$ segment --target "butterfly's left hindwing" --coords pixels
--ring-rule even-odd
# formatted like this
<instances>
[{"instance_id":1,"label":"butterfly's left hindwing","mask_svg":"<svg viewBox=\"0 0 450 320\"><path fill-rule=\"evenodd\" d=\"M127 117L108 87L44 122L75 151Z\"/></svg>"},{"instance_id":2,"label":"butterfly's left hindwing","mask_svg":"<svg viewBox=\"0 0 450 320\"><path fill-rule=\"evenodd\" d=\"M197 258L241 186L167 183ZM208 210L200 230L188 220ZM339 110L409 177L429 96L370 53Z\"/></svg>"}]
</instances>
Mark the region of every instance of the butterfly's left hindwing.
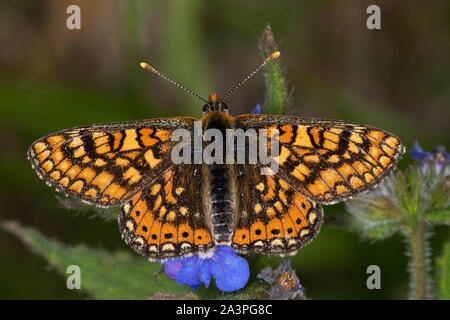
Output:
<instances>
[{"instance_id":1,"label":"butterfly's left hindwing","mask_svg":"<svg viewBox=\"0 0 450 320\"><path fill-rule=\"evenodd\" d=\"M232 240L232 246L240 252L245 253L257 252L267 254L294 254L298 249L306 244L316 236L319 231L323 218L323 211L321 206L305 197L285 180L277 175L261 175L261 165L237 165L237 187L239 196L237 203L236 225Z\"/></svg>"},{"instance_id":2,"label":"butterfly's left hindwing","mask_svg":"<svg viewBox=\"0 0 450 320\"><path fill-rule=\"evenodd\" d=\"M105 207L118 205L126 201L145 186L148 182L162 174L171 165L170 154L173 144L171 140L171 133L178 128L190 129L196 119L192 118L167 118L87 126L60 131L35 141L28 150L28 157L39 176L49 185L61 192L95 205Z\"/></svg>"}]
</instances>

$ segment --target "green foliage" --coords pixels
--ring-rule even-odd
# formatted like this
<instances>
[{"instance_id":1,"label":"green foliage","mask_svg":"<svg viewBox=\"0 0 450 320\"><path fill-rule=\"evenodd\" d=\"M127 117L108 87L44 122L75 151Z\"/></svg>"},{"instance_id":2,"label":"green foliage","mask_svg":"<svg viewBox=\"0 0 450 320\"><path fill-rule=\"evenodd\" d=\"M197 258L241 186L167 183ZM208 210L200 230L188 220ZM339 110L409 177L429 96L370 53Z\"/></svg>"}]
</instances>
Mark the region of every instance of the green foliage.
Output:
<instances>
[{"instance_id":1,"label":"green foliage","mask_svg":"<svg viewBox=\"0 0 450 320\"><path fill-rule=\"evenodd\" d=\"M23 227L15 222L4 222L2 225L4 229L14 234L36 253L42 256L61 273L67 277L66 270L69 265L79 265L81 272L81 288L97 299L147 299L156 294L181 296L190 291L190 287L177 285L175 281L167 278L161 271L161 265L157 263L150 263L145 259L132 254L131 250L111 253L104 250L88 248L84 245L66 246L55 240L50 240L34 229Z\"/></svg>"},{"instance_id":2,"label":"green foliage","mask_svg":"<svg viewBox=\"0 0 450 320\"><path fill-rule=\"evenodd\" d=\"M186 1L182 0L175 0L167 2L170 19L165 21L165 26L163 58L164 60L162 68L168 73L176 72L176 80L185 85L203 97L210 93L211 87L210 88L211 81L209 77L210 73L205 63L205 53L208 49L204 47L200 34L200 25L195 22L202 20L199 8L201 5L201 1L197 0ZM199 101L187 95L181 95L187 106L184 111L188 115L197 116L200 114ZM168 88L168 90L177 90L174 88Z\"/></svg>"},{"instance_id":3,"label":"green foliage","mask_svg":"<svg viewBox=\"0 0 450 320\"><path fill-rule=\"evenodd\" d=\"M439 299L450 300L450 242L446 242L445 246L444 246L442 255L438 258L437 263L439 268L440 274L440 278L438 283L439 287Z\"/></svg>"},{"instance_id":4,"label":"green foliage","mask_svg":"<svg viewBox=\"0 0 450 320\"><path fill-rule=\"evenodd\" d=\"M264 73L265 77L265 83L266 87L265 100L263 107L264 113L271 114L283 114L288 104L289 97L286 80L285 80L280 58L266 65ZM269 25L268 25L263 32L260 42L260 49L264 57L267 58L272 53L278 50L273 34Z\"/></svg>"},{"instance_id":5,"label":"green foliage","mask_svg":"<svg viewBox=\"0 0 450 320\"><path fill-rule=\"evenodd\" d=\"M29 247L32 251L46 259L60 273L67 277L66 270L70 265L76 265L80 267L81 273L81 289L96 299L216 299L232 299L243 300L268 298L269 287L260 280L254 281L239 291L232 293L224 293L219 291L212 282L209 288L200 287L195 293L188 285L180 286L173 280L166 277L162 269L162 265L158 263L149 263L146 259L136 256L130 251L121 251L110 253L104 250L88 248L84 245L67 246L56 240L51 240L32 228L26 228L14 221L2 222L3 229L15 235Z\"/></svg>"},{"instance_id":6,"label":"green foliage","mask_svg":"<svg viewBox=\"0 0 450 320\"><path fill-rule=\"evenodd\" d=\"M450 209L447 205L446 207L437 208L435 209L431 209L425 212L424 215L427 220L434 223L441 224L448 224L450 220Z\"/></svg>"},{"instance_id":7,"label":"green foliage","mask_svg":"<svg viewBox=\"0 0 450 320\"><path fill-rule=\"evenodd\" d=\"M232 295L230 294L225 296L226 299L247 300L264 300L269 299L270 287L268 284L260 280L255 280L250 283L243 289L237 292Z\"/></svg>"},{"instance_id":8,"label":"green foliage","mask_svg":"<svg viewBox=\"0 0 450 320\"><path fill-rule=\"evenodd\" d=\"M448 224L450 220L450 201L448 185L449 178L430 170L423 172L417 166L412 166L403 172L399 170L389 177L373 191L346 202L347 211L352 214L351 227L369 238L380 239L390 235L396 231L411 231L423 219L435 223Z\"/></svg>"},{"instance_id":9,"label":"green foliage","mask_svg":"<svg viewBox=\"0 0 450 320\"><path fill-rule=\"evenodd\" d=\"M371 192L360 196L346 203L347 211L352 214L352 218L350 222L350 228L366 237L379 240L387 237L400 230L401 228L402 213L394 200L390 194L395 188L395 180L390 177L381 185Z\"/></svg>"},{"instance_id":10,"label":"green foliage","mask_svg":"<svg viewBox=\"0 0 450 320\"><path fill-rule=\"evenodd\" d=\"M411 297L418 299L425 299L431 297L430 286L431 282L429 278L430 268L428 261L430 254L427 239L428 230L427 226L431 223L438 224L450 224L450 207L449 178L443 169L438 173L434 165L429 165L425 171L420 165L410 167L403 171L399 170L389 177L372 192L362 195L346 203L346 207L352 218L350 222L351 229L370 239L379 240L390 236L395 232L401 232L407 239L410 251ZM448 274L444 271L440 283L446 283Z\"/></svg>"}]
</instances>

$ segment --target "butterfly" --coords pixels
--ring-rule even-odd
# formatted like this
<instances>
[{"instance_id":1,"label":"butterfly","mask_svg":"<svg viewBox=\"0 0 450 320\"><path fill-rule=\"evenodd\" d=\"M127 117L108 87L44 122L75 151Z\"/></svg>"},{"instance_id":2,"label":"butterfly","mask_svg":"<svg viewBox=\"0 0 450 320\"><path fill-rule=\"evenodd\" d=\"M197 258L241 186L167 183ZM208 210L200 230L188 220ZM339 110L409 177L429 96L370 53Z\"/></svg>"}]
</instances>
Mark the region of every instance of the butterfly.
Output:
<instances>
[{"instance_id":1,"label":"butterfly","mask_svg":"<svg viewBox=\"0 0 450 320\"><path fill-rule=\"evenodd\" d=\"M35 171L47 184L62 193L93 205L106 208L120 206L119 228L125 242L139 253L154 261L197 254L206 254L217 245L229 245L242 254L257 253L283 255L294 254L317 235L323 220L322 204L330 204L346 200L374 187L395 168L405 149L399 138L389 132L370 126L345 121L265 114L230 116L227 106L217 94L212 94L203 106L203 118L177 117L93 125L65 130L51 134L32 143L28 151L28 157ZM200 121L202 130L250 129L267 131L267 141L271 141L271 130L278 130L276 161L279 167L278 173L263 174L261 170L267 166L259 161L253 164L247 163L175 164L170 156L177 143L171 137L175 130L182 129L192 132L196 121ZM254 72L230 92L234 90L266 64L280 56L276 51ZM144 62L141 66L180 86ZM268 149L275 146L267 142ZM209 144L204 142L203 149Z\"/></svg>"}]
</instances>

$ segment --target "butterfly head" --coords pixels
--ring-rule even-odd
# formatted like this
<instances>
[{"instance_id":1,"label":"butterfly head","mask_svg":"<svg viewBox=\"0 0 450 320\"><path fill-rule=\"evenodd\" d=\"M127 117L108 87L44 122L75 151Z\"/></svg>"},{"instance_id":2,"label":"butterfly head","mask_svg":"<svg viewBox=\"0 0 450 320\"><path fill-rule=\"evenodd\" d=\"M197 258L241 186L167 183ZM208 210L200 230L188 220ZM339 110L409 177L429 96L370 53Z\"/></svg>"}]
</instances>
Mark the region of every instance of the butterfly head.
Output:
<instances>
[{"instance_id":1,"label":"butterfly head","mask_svg":"<svg viewBox=\"0 0 450 320\"><path fill-rule=\"evenodd\" d=\"M205 115L208 113L215 111L221 111L227 113L228 113L228 109L227 105L223 102L221 102L220 97L218 94L214 93L209 95L208 103L203 106L203 115Z\"/></svg>"}]
</instances>

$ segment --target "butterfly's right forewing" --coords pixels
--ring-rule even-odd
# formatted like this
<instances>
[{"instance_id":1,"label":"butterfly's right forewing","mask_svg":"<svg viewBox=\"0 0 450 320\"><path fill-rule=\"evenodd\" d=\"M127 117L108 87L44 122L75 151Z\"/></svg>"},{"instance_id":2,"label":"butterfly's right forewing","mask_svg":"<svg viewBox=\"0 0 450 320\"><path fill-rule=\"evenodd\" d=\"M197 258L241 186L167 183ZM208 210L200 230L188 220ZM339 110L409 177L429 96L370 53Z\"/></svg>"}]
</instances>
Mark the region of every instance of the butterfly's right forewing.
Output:
<instances>
[{"instance_id":1,"label":"butterfly's right forewing","mask_svg":"<svg viewBox=\"0 0 450 320\"><path fill-rule=\"evenodd\" d=\"M70 129L55 133L35 141L28 150L28 155L33 167L40 177L49 185L61 192L94 205L106 207L120 204L124 202L144 187L147 183L160 175L171 165L170 155L175 142L171 142L171 135L174 130L180 128L191 129L196 118L168 118L166 119L156 119L88 126Z\"/></svg>"}]
</instances>

